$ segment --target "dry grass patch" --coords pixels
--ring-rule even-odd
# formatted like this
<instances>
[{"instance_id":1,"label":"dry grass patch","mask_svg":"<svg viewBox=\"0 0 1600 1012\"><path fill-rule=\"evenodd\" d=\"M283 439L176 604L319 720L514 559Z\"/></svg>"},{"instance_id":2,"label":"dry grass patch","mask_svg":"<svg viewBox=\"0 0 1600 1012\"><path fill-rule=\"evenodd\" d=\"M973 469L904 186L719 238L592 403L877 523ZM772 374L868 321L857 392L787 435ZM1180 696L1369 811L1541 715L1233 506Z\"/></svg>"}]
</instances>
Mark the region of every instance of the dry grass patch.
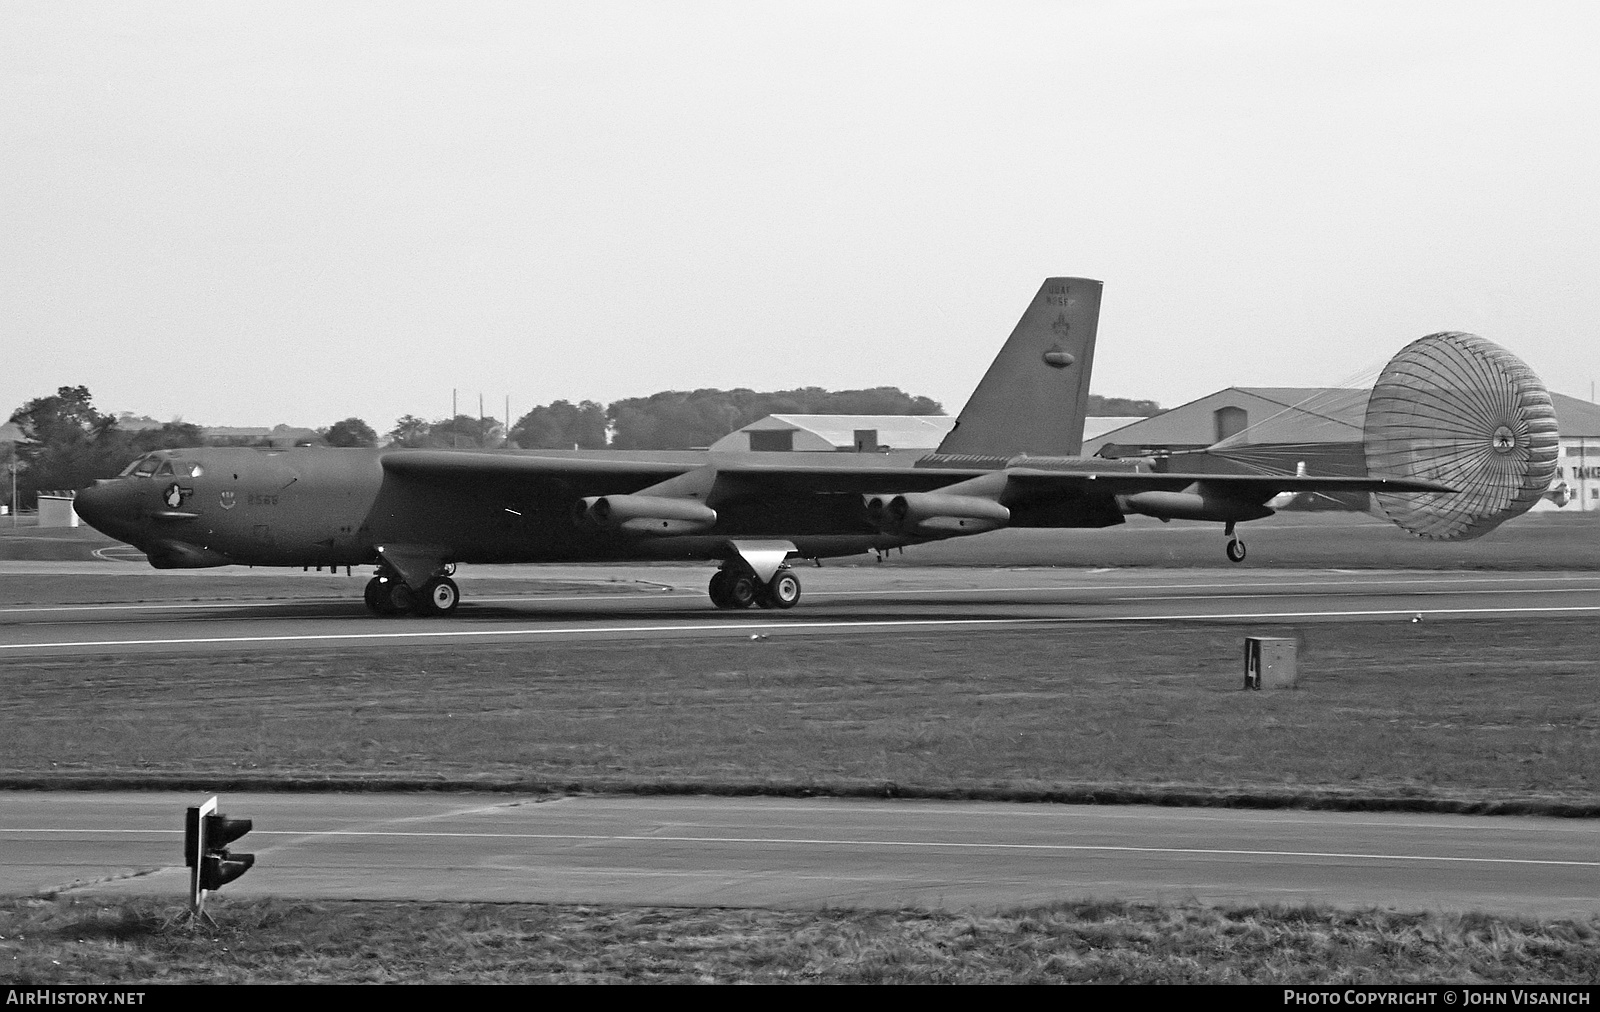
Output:
<instances>
[{"instance_id":1,"label":"dry grass patch","mask_svg":"<svg viewBox=\"0 0 1600 1012\"><path fill-rule=\"evenodd\" d=\"M1600 977L1600 921L1558 921L1306 908L1223 908L1083 902L983 915L943 913L626 908L508 904L433 904L261 901L215 903L216 930L167 925L179 909L154 900L14 900L0 900L0 979L31 983L239 982L714 982L1007 983L1084 982L1220 983L1591 982Z\"/></svg>"},{"instance_id":2,"label":"dry grass patch","mask_svg":"<svg viewBox=\"0 0 1600 1012\"><path fill-rule=\"evenodd\" d=\"M676 641L619 646L587 643L282 654L237 658L146 655L16 661L6 666L0 706L0 775L42 777L95 774L150 777L451 778L463 783L625 789L660 786L745 789L1042 791L1083 783L1281 790L1436 798L1597 800L1600 793L1600 626L1587 619L1308 625L1301 629L1302 690L1241 692L1240 641L1253 628L1178 624L1147 630L1085 626L871 638Z\"/></svg>"}]
</instances>

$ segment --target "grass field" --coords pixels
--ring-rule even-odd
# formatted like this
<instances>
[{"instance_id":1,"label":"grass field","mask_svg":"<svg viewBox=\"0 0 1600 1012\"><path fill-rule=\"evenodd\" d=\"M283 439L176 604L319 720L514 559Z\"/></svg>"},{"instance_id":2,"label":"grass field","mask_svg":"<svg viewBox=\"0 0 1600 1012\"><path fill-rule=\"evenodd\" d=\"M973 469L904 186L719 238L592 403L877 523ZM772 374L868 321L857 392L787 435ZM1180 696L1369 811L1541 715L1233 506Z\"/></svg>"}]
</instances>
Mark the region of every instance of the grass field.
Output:
<instances>
[{"instance_id":1,"label":"grass field","mask_svg":"<svg viewBox=\"0 0 1600 1012\"><path fill-rule=\"evenodd\" d=\"M165 927L182 909L153 901L0 899L0 980L19 983L336 982L346 983L697 982L968 983L1485 983L1531 981L1592 985L1600 976L1600 921L1537 922L1507 918L1292 908L1214 908L1197 905L1068 904L990 915L893 912L722 910L521 905L254 901L213 903L217 928Z\"/></svg>"},{"instance_id":2,"label":"grass field","mask_svg":"<svg viewBox=\"0 0 1600 1012\"><path fill-rule=\"evenodd\" d=\"M7 661L0 673L0 784L133 787L420 786L555 790L829 793L1398 807L1600 815L1600 626L1588 618L1467 622L1307 624L1299 628L1301 689L1241 692L1239 642L1258 627L1179 623L1155 628L1071 626L1026 631L753 641L684 640L616 646L576 643L377 652L328 651L227 658L172 654ZM1477 915L1080 903L991 915L261 901L216 903L217 931L163 927L178 912L170 903L0 897L0 981L29 983L229 981L1280 982L1576 982L1600 980L1600 921L1537 922ZM1367 527L1285 528L1252 534L1250 566L1277 552L1301 565L1455 568L1581 568L1599 552L1586 518L1563 517L1508 546L1487 540L1458 566L1407 556L1425 542L1369 540ZM218 571L174 576L107 562L117 583L47 575L0 581L0 604L118 600L253 600L357 597L361 580L315 574ZM997 548L978 539L915 549L884 564L1151 565L1222 563L1216 535L1153 528L1071 533L1081 546L1110 533L1105 555L1085 557L1058 536L1018 531ZM546 580L499 580L493 592L516 594L570 589ZM75 534L47 551L87 553L106 542Z\"/></svg>"},{"instance_id":3,"label":"grass field","mask_svg":"<svg viewBox=\"0 0 1600 1012\"><path fill-rule=\"evenodd\" d=\"M1600 628L1590 619L1314 624L1300 628L1301 689L1242 692L1239 645L1250 627L1177 624L1149 630L1086 626L869 638L672 641L630 644L553 643L534 646L300 653L238 658L145 655L21 660L8 663L0 706L0 776L10 783L214 787L270 786L282 782L543 789L878 793L981 797L1112 797L1269 804L1351 801L1441 805L1458 810L1600 811Z\"/></svg>"}]
</instances>

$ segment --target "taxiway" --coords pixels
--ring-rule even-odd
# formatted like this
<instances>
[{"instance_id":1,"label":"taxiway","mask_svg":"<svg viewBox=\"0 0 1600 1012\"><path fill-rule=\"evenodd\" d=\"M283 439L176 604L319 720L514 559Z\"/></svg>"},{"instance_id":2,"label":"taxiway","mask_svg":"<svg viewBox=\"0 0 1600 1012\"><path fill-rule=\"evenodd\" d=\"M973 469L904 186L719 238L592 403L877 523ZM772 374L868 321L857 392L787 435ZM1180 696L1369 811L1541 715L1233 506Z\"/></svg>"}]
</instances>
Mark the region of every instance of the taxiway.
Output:
<instances>
[{"instance_id":1,"label":"taxiway","mask_svg":"<svg viewBox=\"0 0 1600 1012\"><path fill-rule=\"evenodd\" d=\"M228 815L253 818L256 829L235 848L255 851L257 867L225 890L229 896L590 903L711 906L991 909L1085 897L1225 903L1319 903L1421 910L1488 910L1539 916L1592 915L1600 911L1600 825L1595 820L910 801L899 802L826 799L566 797L548 800L486 795L236 794L221 799ZM199 797L174 794L15 794L0 805L0 893L186 894L188 876L181 859L182 811Z\"/></svg>"}]
</instances>

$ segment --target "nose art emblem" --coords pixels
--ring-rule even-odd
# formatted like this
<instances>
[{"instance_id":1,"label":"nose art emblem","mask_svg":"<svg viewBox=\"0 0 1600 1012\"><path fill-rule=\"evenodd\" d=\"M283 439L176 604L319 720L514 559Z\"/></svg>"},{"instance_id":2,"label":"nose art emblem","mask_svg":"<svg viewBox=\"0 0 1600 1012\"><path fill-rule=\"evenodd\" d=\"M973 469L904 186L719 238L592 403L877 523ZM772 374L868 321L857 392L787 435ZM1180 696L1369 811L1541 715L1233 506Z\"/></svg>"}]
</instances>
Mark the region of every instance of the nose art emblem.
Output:
<instances>
[{"instance_id":1,"label":"nose art emblem","mask_svg":"<svg viewBox=\"0 0 1600 1012\"><path fill-rule=\"evenodd\" d=\"M189 488L184 488L174 482L164 491L163 500L169 508L176 509L193 494L193 490Z\"/></svg>"},{"instance_id":2,"label":"nose art emblem","mask_svg":"<svg viewBox=\"0 0 1600 1012\"><path fill-rule=\"evenodd\" d=\"M220 505L223 510L231 510L236 504L234 491L223 491L220 495Z\"/></svg>"}]
</instances>

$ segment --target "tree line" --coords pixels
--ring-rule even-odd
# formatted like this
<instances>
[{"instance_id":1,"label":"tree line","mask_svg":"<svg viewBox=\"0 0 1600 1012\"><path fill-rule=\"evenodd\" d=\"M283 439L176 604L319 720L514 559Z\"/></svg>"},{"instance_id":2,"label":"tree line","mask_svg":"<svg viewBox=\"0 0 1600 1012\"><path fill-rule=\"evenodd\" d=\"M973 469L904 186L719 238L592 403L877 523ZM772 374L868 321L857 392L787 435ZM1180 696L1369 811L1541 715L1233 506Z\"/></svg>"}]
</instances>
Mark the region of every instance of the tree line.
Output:
<instances>
[{"instance_id":1,"label":"tree line","mask_svg":"<svg viewBox=\"0 0 1600 1012\"><path fill-rule=\"evenodd\" d=\"M1096 394L1089 394L1086 415L1098 417L1149 417L1162 413L1162 407L1154 400L1107 397Z\"/></svg>"},{"instance_id":2,"label":"tree line","mask_svg":"<svg viewBox=\"0 0 1600 1012\"><path fill-rule=\"evenodd\" d=\"M562 400L533 408L512 427L509 439L522 448L690 449L707 446L736 429L772 414L839 414L930 415L943 413L939 403L927 397L909 395L894 387L839 391L807 387L789 390L762 392L743 388L724 390L707 388L690 391L665 391L644 397L626 398L604 406L591 400L575 404Z\"/></svg>"},{"instance_id":3,"label":"tree line","mask_svg":"<svg viewBox=\"0 0 1600 1012\"><path fill-rule=\"evenodd\" d=\"M274 436L207 436L199 425L179 420L137 429L121 428L116 417L96 409L86 386L62 387L53 395L32 399L13 412L9 419L24 438L14 443L0 443L0 468L4 468L4 487L0 489L0 498L10 503L13 474L17 493L17 505L34 506L40 492L79 489L119 473L132 459L154 450L209 445L275 445ZM337 446L376 445L377 435L359 418L351 418L317 431L320 441Z\"/></svg>"},{"instance_id":4,"label":"tree line","mask_svg":"<svg viewBox=\"0 0 1600 1012\"><path fill-rule=\"evenodd\" d=\"M393 446L473 449L507 447L530 449L687 449L704 447L731 432L770 414L934 415L944 412L939 402L890 387L837 391L808 387L780 391L722 390L667 391L610 403L559 400L532 408L506 432L502 421L463 415L429 421L407 413L382 437L361 418L348 418L316 430L318 443L338 447L389 445ZM0 443L0 462L15 470L19 502L32 506L39 491L75 489L118 474L131 459L156 449L213 445L276 445L282 436L207 436L199 425L178 421L136 430L119 427L116 417L96 410L87 387L60 387L56 394L28 401L9 416L25 438L9 448ZM1089 414L1151 415L1161 411L1156 402L1090 396ZM9 499L9 481L0 496Z\"/></svg>"},{"instance_id":5,"label":"tree line","mask_svg":"<svg viewBox=\"0 0 1600 1012\"><path fill-rule=\"evenodd\" d=\"M364 420L352 416L316 431L316 443L338 447L389 445L393 446L474 449L497 447L675 449L704 446L749 422L773 413L934 414L941 410L937 401L905 394L894 387L834 392L815 387L773 392L704 389L688 392L665 392L603 406L593 401L557 401L531 409L507 432L499 420L462 415L429 421L407 413L382 437ZM209 445L254 446L282 445L286 428L275 436L207 435L200 426L180 420L138 429L120 427L116 416L98 411L86 386L60 387L54 395L32 399L9 416L24 438L14 444L0 444L0 464L15 473L19 503L32 507L39 492L81 488L119 473L131 460L152 450ZM6 482L0 498L10 499L10 481Z\"/></svg>"}]
</instances>

